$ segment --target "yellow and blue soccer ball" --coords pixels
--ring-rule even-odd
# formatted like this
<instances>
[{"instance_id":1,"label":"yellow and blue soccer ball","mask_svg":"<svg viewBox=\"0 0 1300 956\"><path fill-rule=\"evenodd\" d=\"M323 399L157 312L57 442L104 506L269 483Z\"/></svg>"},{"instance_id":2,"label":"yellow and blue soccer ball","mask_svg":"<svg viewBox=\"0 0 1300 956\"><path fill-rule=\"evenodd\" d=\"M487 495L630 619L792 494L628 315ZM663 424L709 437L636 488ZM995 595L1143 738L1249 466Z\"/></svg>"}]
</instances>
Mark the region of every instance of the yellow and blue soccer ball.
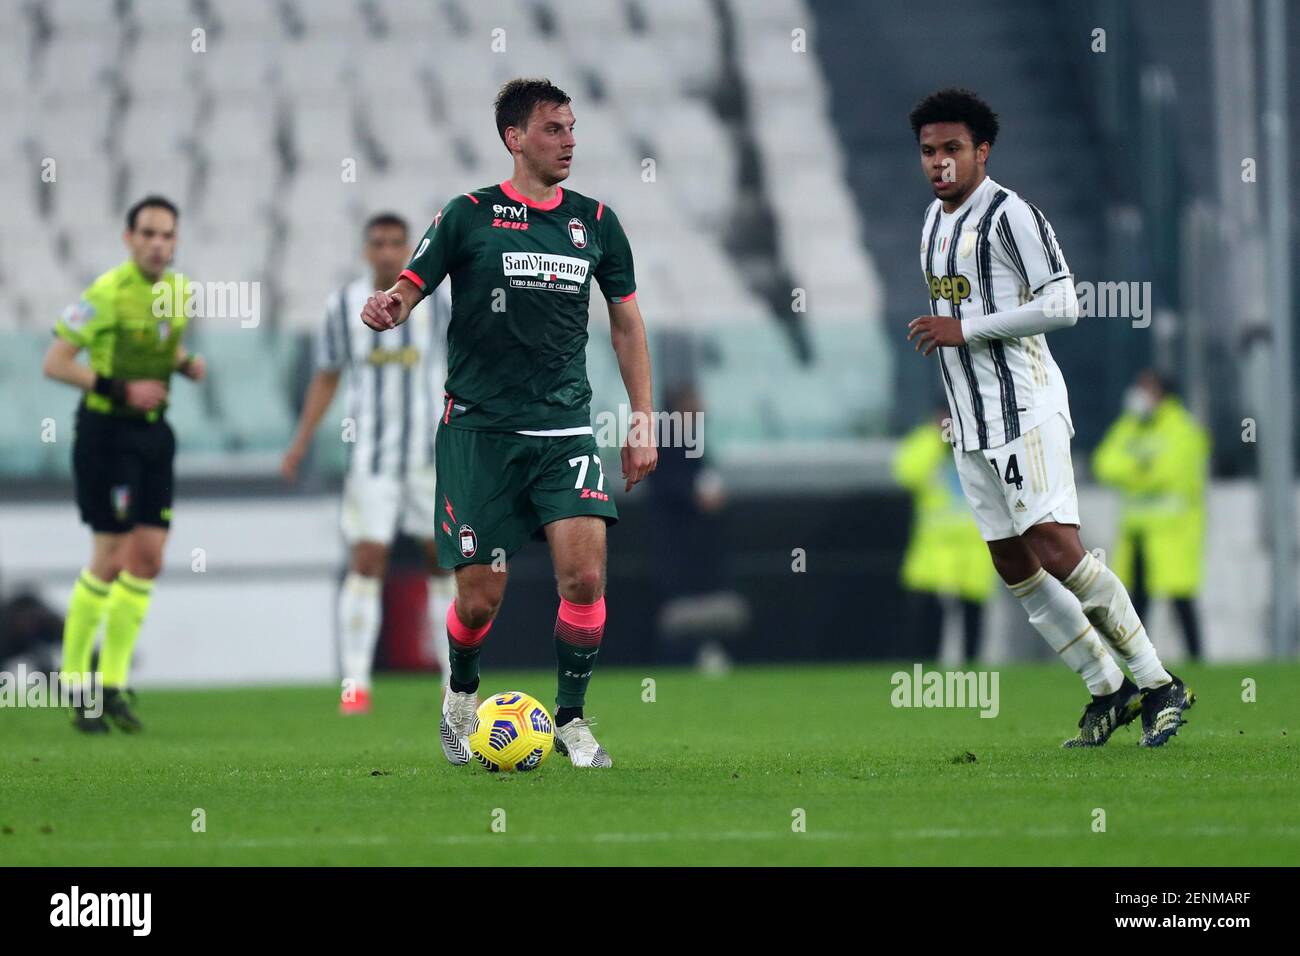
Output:
<instances>
[{"instance_id":1,"label":"yellow and blue soccer ball","mask_svg":"<svg viewBox=\"0 0 1300 956\"><path fill-rule=\"evenodd\" d=\"M469 738L470 751L479 765L491 772L529 771L539 766L552 751L554 738L552 718L544 706L534 698L521 692L507 691L487 698L479 705Z\"/></svg>"}]
</instances>

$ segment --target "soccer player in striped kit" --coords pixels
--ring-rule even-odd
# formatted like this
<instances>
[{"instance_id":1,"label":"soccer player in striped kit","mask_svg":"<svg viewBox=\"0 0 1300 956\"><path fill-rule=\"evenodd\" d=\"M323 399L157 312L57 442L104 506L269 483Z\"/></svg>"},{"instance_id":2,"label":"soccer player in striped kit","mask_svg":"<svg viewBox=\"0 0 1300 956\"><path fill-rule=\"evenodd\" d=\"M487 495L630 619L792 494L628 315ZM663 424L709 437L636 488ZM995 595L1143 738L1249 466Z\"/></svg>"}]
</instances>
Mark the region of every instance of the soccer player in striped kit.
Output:
<instances>
[{"instance_id":1,"label":"soccer player in striped kit","mask_svg":"<svg viewBox=\"0 0 1300 956\"><path fill-rule=\"evenodd\" d=\"M1118 728L1142 715L1142 746L1161 746L1176 733L1195 697L1182 681L1164 669L1121 581L1080 542L1078 509L1070 452L1073 430L1065 384L1043 334L1076 324L1078 312L1072 277L1050 224L1037 208L987 176L986 163L998 131L997 116L970 91L949 89L930 94L910 114L923 171L936 197L926 211L919 254L930 300L930 313L910 322L908 339L926 356L936 353L952 416L951 433L960 480L998 572L1023 605L1031 623L1086 684L1093 695L1068 746L1100 746ZM1125 662L1133 677L1126 677L1107 651L1107 645Z\"/></svg>"},{"instance_id":2,"label":"soccer player in striped kit","mask_svg":"<svg viewBox=\"0 0 1300 956\"><path fill-rule=\"evenodd\" d=\"M342 531L350 549L349 569L340 591L337 608L343 680L340 709L343 714L367 713L371 706L371 667L381 622L381 591L393 539L398 530L422 540L428 564L430 627L445 686L449 671L444 620L455 590L450 574L438 568L434 540L439 525L434 470L433 427L439 412L446 365L445 338L451 299L445 291L417 307L398 335L382 337L359 321L360 310L373 291L393 285L411 252L407 222L391 212L371 216L364 229L364 250L372 274L355 280L329 296L317 350L317 370L307 392L297 432L283 459L282 474L292 482L320 422L333 400L343 374L347 371L347 410L339 435L351 450L341 512Z\"/></svg>"}]
</instances>

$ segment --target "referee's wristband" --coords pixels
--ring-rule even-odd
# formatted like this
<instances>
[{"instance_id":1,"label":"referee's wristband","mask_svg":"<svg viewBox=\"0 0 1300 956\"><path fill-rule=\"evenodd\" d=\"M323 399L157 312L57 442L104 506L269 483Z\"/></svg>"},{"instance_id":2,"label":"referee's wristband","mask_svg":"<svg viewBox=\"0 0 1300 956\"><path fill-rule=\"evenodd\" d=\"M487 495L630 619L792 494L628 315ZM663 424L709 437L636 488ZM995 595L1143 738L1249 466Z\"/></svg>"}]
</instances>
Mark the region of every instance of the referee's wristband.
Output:
<instances>
[{"instance_id":1,"label":"referee's wristband","mask_svg":"<svg viewBox=\"0 0 1300 956\"><path fill-rule=\"evenodd\" d=\"M118 403L124 403L126 399L126 388L127 384L125 380L105 376L96 374L93 390L96 394L107 397Z\"/></svg>"}]
</instances>

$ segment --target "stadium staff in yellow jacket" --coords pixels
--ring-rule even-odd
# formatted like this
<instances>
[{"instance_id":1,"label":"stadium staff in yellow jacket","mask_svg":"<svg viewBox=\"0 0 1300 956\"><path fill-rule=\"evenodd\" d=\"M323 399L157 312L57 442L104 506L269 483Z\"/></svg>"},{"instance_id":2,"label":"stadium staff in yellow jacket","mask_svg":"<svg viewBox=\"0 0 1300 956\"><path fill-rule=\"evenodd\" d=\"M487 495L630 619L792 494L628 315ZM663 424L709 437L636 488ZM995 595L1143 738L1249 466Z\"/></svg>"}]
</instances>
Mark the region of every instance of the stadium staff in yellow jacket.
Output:
<instances>
[{"instance_id":1,"label":"stadium staff in yellow jacket","mask_svg":"<svg viewBox=\"0 0 1300 956\"><path fill-rule=\"evenodd\" d=\"M902 585L909 594L906 612L910 641L909 651L925 659L937 658L941 637L945 598L961 602L965 657L970 660L978 656L982 635L983 607L993 593L996 577L990 557L961 490L951 447L942 430L947 408L936 414L936 421L919 425L902 440L893 460L894 480L912 493L914 506L911 533L901 570Z\"/></svg>"},{"instance_id":2,"label":"stadium staff in yellow jacket","mask_svg":"<svg viewBox=\"0 0 1300 956\"><path fill-rule=\"evenodd\" d=\"M1124 412L1108 431L1094 455L1093 470L1098 480L1120 490L1124 496L1120 533L1112 563L1114 570L1127 586L1139 617L1144 617L1149 596L1171 599L1190 655L1199 658L1201 651L1200 629L1194 599L1200 589L1205 532L1205 493L1211 445L1209 436L1156 371L1143 371L1126 395Z\"/></svg>"}]
</instances>

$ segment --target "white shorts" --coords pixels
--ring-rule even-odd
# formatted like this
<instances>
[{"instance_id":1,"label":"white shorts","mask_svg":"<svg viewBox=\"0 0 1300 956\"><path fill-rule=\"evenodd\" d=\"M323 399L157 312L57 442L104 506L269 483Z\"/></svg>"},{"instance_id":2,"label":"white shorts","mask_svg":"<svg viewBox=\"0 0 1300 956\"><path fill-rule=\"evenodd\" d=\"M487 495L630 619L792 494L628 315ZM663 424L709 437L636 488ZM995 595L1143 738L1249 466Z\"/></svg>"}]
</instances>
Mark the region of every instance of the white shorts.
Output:
<instances>
[{"instance_id":1,"label":"white shorts","mask_svg":"<svg viewBox=\"0 0 1300 956\"><path fill-rule=\"evenodd\" d=\"M350 471L345 480L341 517L342 533L350 545L364 540L391 544L399 527L405 533L421 539L435 539L439 525L434 467L411 469L403 480L400 476Z\"/></svg>"},{"instance_id":2,"label":"white shorts","mask_svg":"<svg viewBox=\"0 0 1300 956\"><path fill-rule=\"evenodd\" d=\"M1058 413L1016 439L998 448L970 451L953 449L961 484L984 541L991 541L1020 536L1033 525L1047 521L1079 525L1078 506L1070 450L1072 429L1065 415Z\"/></svg>"}]
</instances>

